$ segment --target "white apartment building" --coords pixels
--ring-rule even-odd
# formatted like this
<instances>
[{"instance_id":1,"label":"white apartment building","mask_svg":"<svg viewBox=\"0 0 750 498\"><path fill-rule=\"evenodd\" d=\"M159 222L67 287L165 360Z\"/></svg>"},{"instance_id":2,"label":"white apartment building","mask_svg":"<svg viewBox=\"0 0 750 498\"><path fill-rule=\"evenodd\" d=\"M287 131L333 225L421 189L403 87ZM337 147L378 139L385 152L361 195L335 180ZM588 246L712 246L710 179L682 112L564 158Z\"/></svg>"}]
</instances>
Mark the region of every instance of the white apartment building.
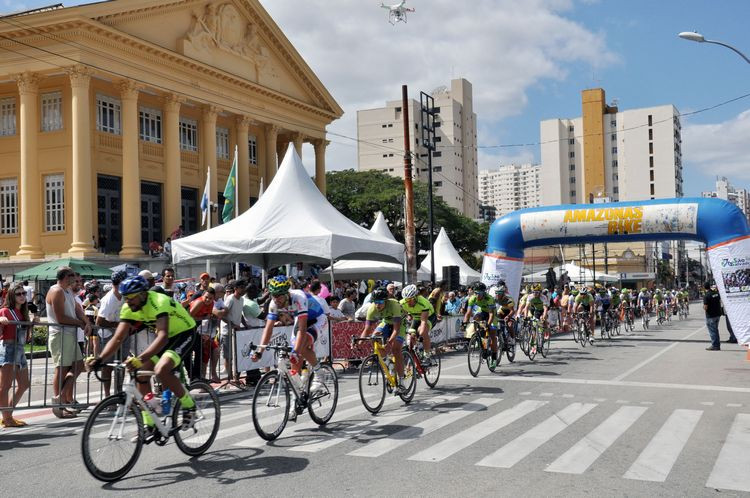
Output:
<instances>
[{"instance_id":1,"label":"white apartment building","mask_svg":"<svg viewBox=\"0 0 750 498\"><path fill-rule=\"evenodd\" d=\"M435 135L436 147L432 160L434 194L473 220L479 216L479 212L476 115L473 110L472 84L465 79L453 79L449 88L443 86L431 93L437 113L435 119ZM386 107L357 111L358 144L358 171L379 170L403 179L404 134L402 100L386 102ZM422 134L420 104L419 99L410 99L408 108L411 150L413 154L413 173L416 180L427 182L428 175L427 171L428 151L421 142Z\"/></svg>"},{"instance_id":2,"label":"white apartment building","mask_svg":"<svg viewBox=\"0 0 750 498\"><path fill-rule=\"evenodd\" d=\"M536 164L502 165L497 170L480 170L479 175L479 197L482 205L489 205L495 208L497 218L523 208L536 207L540 205L540 165Z\"/></svg>"},{"instance_id":3,"label":"white apartment building","mask_svg":"<svg viewBox=\"0 0 750 498\"><path fill-rule=\"evenodd\" d=\"M541 205L554 205L572 203L588 203L591 197L606 197L613 201L623 201L683 197L681 146L681 128L678 111L673 105L667 105L623 111L606 104L604 90L599 88L582 91L582 116L571 119L551 119L540 123L541 155Z\"/></svg>"},{"instance_id":4,"label":"white apartment building","mask_svg":"<svg viewBox=\"0 0 750 498\"><path fill-rule=\"evenodd\" d=\"M702 192L702 197L713 197L726 200L734 204L745 214L746 218L750 221L750 192L746 189L733 187L729 182L726 177L717 177L716 182L715 191L709 192Z\"/></svg>"}]
</instances>

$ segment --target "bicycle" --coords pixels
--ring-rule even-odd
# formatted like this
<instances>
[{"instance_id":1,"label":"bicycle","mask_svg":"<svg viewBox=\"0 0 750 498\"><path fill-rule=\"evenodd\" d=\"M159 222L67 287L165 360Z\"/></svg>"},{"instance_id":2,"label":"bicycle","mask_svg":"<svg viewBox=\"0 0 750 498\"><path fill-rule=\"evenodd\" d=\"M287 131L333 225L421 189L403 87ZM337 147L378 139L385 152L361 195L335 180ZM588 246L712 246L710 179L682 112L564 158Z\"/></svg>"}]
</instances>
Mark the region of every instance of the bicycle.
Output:
<instances>
[{"instance_id":1,"label":"bicycle","mask_svg":"<svg viewBox=\"0 0 750 498\"><path fill-rule=\"evenodd\" d=\"M624 308L625 313L624 314L624 328L626 332L630 331L631 333L634 329L634 314L633 309L630 305Z\"/></svg>"},{"instance_id":2,"label":"bicycle","mask_svg":"<svg viewBox=\"0 0 750 498\"><path fill-rule=\"evenodd\" d=\"M398 386L399 382L392 354L386 354L383 336L377 335L363 338L352 337L352 349L357 342L367 341L372 343L374 352L361 362L358 381L360 396L364 407L373 415L378 413L384 404L386 392L399 396L405 404L410 403L414 397L416 386L415 366L412 355L403 355L404 371L404 376L402 380L403 391L399 391Z\"/></svg>"},{"instance_id":3,"label":"bicycle","mask_svg":"<svg viewBox=\"0 0 750 498\"><path fill-rule=\"evenodd\" d=\"M579 338L579 342L585 349L587 341L588 342L593 345L594 337L594 333L591 329L590 321L589 316L589 312L583 311L578 313L577 319L577 323Z\"/></svg>"},{"instance_id":4,"label":"bicycle","mask_svg":"<svg viewBox=\"0 0 750 498\"><path fill-rule=\"evenodd\" d=\"M172 436L177 446L185 455L194 456L203 454L212 444L218 432L221 413L218 397L209 384L198 380L192 381L188 387L185 380L184 366L179 369L180 381L195 402L195 413L189 421L184 421L179 400L173 395L168 413L158 414L136 388L136 383L148 383L152 380L140 381L138 377L155 377L154 371L136 371L131 373L131 381L123 385L121 392L103 399L94 409L87 420L82 433L82 453L85 466L92 476L101 481L110 482L119 480L131 470L139 458L143 445L153 442L158 446L165 446ZM155 426L152 436L146 437L142 411L150 414ZM109 363L102 366L108 366L124 375L125 365L121 363ZM96 378L102 382L99 372L94 371Z\"/></svg>"},{"instance_id":5,"label":"bicycle","mask_svg":"<svg viewBox=\"0 0 750 498\"><path fill-rule=\"evenodd\" d=\"M648 330L649 328L650 316L650 312L649 308L645 305L641 305L641 323L643 330Z\"/></svg>"},{"instance_id":6,"label":"bicycle","mask_svg":"<svg viewBox=\"0 0 750 498\"><path fill-rule=\"evenodd\" d=\"M658 305L657 316L657 325L662 325L666 320L667 322L666 313L663 305L659 304L661 305Z\"/></svg>"},{"instance_id":7,"label":"bicycle","mask_svg":"<svg viewBox=\"0 0 750 498\"><path fill-rule=\"evenodd\" d=\"M506 321L506 319L499 319L498 341L500 341L500 337L502 337L502 341L498 345L499 355L504 350L506 354L506 357L510 363L513 363L515 359L516 347L516 343L515 334L511 334L511 329L516 330L516 321L511 318ZM503 344L503 350L500 349L500 344Z\"/></svg>"},{"instance_id":8,"label":"bicycle","mask_svg":"<svg viewBox=\"0 0 750 498\"><path fill-rule=\"evenodd\" d=\"M441 357L439 348L433 346L430 358L430 364L425 364L426 359L423 344L423 339L419 337L417 332L410 329L410 339L402 349L404 355L410 355L415 366L416 374L417 378L423 378L428 387L432 390L437 384L441 370ZM412 345L416 342L416 346Z\"/></svg>"},{"instance_id":9,"label":"bicycle","mask_svg":"<svg viewBox=\"0 0 750 498\"><path fill-rule=\"evenodd\" d=\"M491 341L489 334L489 324L484 320L475 320L473 323L473 332L469 341L467 349L467 357L469 372L473 377L477 377L481 367L482 362L486 361L489 371L494 372L499 364L502 350L499 343L498 346L498 353L496 362L493 367L491 360L492 356ZM500 342L500 338L498 335L498 342Z\"/></svg>"},{"instance_id":10,"label":"bicycle","mask_svg":"<svg viewBox=\"0 0 750 498\"><path fill-rule=\"evenodd\" d=\"M338 397L338 382L336 372L329 363L321 363L316 371L312 369L305 380L300 373L292 371L290 354L294 349L288 345L283 343L274 345L269 343L265 348L274 351L277 368L264 374L258 382L252 400L252 416L253 424L260 437L267 441L272 441L280 436L289 420L292 410L295 419L306 410L314 422L321 426L325 425L332 417L336 409ZM311 385L316 378L323 387L315 392L311 392ZM250 350L255 351L259 347L250 343ZM290 390L294 395L294 404L292 409Z\"/></svg>"},{"instance_id":11,"label":"bicycle","mask_svg":"<svg viewBox=\"0 0 750 498\"><path fill-rule=\"evenodd\" d=\"M687 303L683 302L680 303L679 312L679 317L681 320L685 320L688 318L689 310Z\"/></svg>"}]
</instances>

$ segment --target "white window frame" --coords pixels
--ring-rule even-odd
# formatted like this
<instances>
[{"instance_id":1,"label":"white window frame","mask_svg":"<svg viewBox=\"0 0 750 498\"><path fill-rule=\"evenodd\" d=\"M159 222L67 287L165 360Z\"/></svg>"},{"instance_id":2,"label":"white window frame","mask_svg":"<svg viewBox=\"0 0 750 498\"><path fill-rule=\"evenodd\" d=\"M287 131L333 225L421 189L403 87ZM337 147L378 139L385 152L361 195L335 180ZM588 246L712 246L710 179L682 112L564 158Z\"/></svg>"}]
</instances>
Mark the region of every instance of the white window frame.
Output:
<instances>
[{"instance_id":1,"label":"white window frame","mask_svg":"<svg viewBox=\"0 0 750 498\"><path fill-rule=\"evenodd\" d=\"M222 159L229 159L230 155L229 148L229 129L222 127L216 127L216 154L217 158Z\"/></svg>"},{"instance_id":2,"label":"white window frame","mask_svg":"<svg viewBox=\"0 0 750 498\"><path fill-rule=\"evenodd\" d=\"M248 138L248 152L249 164L257 166L258 162L257 155L257 137L251 134Z\"/></svg>"},{"instance_id":3,"label":"white window frame","mask_svg":"<svg viewBox=\"0 0 750 498\"><path fill-rule=\"evenodd\" d=\"M7 178L0 180L0 235L12 235L18 233L18 178Z\"/></svg>"},{"instance_id":4,"label":"white window frame","mask_svg":"<svg viewBox=\"0 0 750 498\"><path fill-rule=\"evenodd\" d=\"M162 143L162 113L160 110L146 107L141 107L139 110L139 140L160 144Z\"/></svg>"},{"instance_id":5,"label":"white window frame","mask_svg":"<svg viewBox=\"0 0 750 498\"><path fill-rule=\"evenodd\" d=\"M121 133L121 102L119 99L105 95L97 94L96 98L97 102L96 127L98 131L120 135Z\"/></svg>"},{"instance_id":6,"label":"white window frame","mask_svg":"<svg viewBox=\"0 0 750 498\"><path fill-rule=\"evenodd\" d=\"M41 128L41 132L47 132L60 130L63 128L62 111L62 92L58 91L43 93L41 96L41 113L42 117Z\"/></svg>"},{"instance_id":7,"label":"white window frame","mask_svg":"<svg viewBox=\"0 0 750 498\"><path fill-rule=\"evenodd\" d=\"M11 136L16 134L16 101L15 97L9 97L0 99L0 136Z\"/></svg>"},{"instance_id":8,"label":"white window frame","mask_svg":"<svg viewBox=\"0 0 750 498\"><path fill-rule=\"evenodd\" d=\"M45 232L60 232L65 230L65 216L64 177L63 173L53 175L44 175L45 199Z\"/></svg>"},{"instance_id":9,"label":"white window frame","mask_svg":"<svg viewBox=\"0 0 750 498\"><path fill-rule=\"evenodd\" d=\"M181 117L179 121L179 128L180 146L181 150L196 152L198 151L198 125L196 120Z\"/></svg>"}]
</instances>

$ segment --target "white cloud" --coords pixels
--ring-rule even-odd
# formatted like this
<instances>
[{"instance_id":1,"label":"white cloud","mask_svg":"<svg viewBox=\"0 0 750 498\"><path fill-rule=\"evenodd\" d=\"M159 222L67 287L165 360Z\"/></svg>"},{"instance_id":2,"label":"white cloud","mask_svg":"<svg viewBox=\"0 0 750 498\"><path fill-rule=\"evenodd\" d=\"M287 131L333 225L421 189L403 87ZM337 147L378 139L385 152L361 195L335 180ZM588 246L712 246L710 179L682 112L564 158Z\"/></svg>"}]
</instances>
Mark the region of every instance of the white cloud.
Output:
<instances>
[{"instance_id":1,"label":"white cloud","mask_svg":"<svg viewBox=\"0 0 750 498\"><path fill-rule=\"evenodd\" d=\"M712 124L684 124L683 129L683 159L690 168L704 173L708 172L712 175L727 176L730 180L748 182L750 181L750 121L750 110L745 110L735 117L723 122Z\"/></svg>"},{"instance_id":2,"label":"white cloud","mask_svg":"<svg viewBox=\"0 0 750 498\"><path fill-rule=\"evenodd\" d=\"M328 130L356 138L356 110L382 106L386 100L400 99L402 84L408 84L411 97L449 83L452 77L464 77L473 84L475 110L482 132L479 144L500 143L499 122L522 112L527 105L527 90L545 80L563 81L576 65L605 66L617 61L616 56L607 49L603 34L594 32L567 17L574 5L573 0L471 0L470 4L451 0L411 0L408 5L417 9L410 13L407 24L390 25L387 21L387 12L379 7L379 1L341 0L334 2L330 0L261 0L270 14L345 111L345 116L331 125ZM356 148L332 142L326 162L331 170L356 166ZM503 156L492 151L481 155L495 164ZM353 142L332 135L333 142Z\"/></svg>"}]
</instances>

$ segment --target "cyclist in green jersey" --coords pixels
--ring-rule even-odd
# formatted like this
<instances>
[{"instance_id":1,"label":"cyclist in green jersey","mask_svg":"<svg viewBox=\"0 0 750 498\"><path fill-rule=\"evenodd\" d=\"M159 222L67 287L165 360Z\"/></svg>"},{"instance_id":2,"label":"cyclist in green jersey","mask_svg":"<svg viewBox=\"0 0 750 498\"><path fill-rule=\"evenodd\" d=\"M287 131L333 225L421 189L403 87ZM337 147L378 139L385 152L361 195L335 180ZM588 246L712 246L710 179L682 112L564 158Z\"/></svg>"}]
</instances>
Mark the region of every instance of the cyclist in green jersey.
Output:
<instances>
[{"instance_id":1,"label":"cyclist in green jersey","mask_svg":"<svg viewBox=\"0 0 750 498\"><path fill-rule=\"evenodd\" d=\"M593 342L596 317L593 307L595 302L595 298L590 293L587 287L583 287L576 298L573 312L576 313L583 311L588 311L591 334L590 340Z\"/></svg>"},{"instance_id":2,"label":"cyclist in green jersey","mask_svg":"<svg viewBox=\"0 0 750 498\"><path fill-rule=\"evenodd\" d=\"M403 297L400 303L403 309L411 318L411 324L409 328L409 332L419 333L422 339L425 355L425 362L427 366L432 365L431 354L431 345L429 332L438 319L433 306L425 297L418 295L418 289L416 285L412 284L406 286L401 292Z\"/></svg>"},{"instance_id":3,"label":"cyclist in green jersey","mask_svg":"<svg viewBox=\"0 0 750 498\"><path fill-rule=\"evenodd\" d=\"M178 398L183 409L183 427L189 427L195 415L195 403L174 372L192 351L195 335L196 323L185 308L167 295L148 290L150 285L143 277L137 276L124 280L118 288L125 301L120 312L120 322L112 338L106 345L99 356L87 359L86 365L89 370L96 370L105 360L113 355L127 337L145 328L153 328L155 332L155 340L139 354L129 357L125 362L130 370L140 369L153 370L160 382ZM155 431L154 423L148 411L142 411L143 421L147 430L146 441L150 441ZM150 382L136 384L139 390L144 397L151 389Z\"/></svg>"},{"instance_id":4,"label":"cyclist in green jersey","mask_svg":"<svg viewBox=\"0 0 750 498\"><path fill-rule=\"evenodd\" d=\"M496 331L493 325L495 318L496 303L494 297L488 295L486 285L481 282L477 282L472 286L474 293L469 299L467 303L467 309L463 323L464 328L468 324L471 317L476 321L487 321L488 333L490 335L492 354L490 367L495 368L497 360L497 338Z\"/></svg>"},{"instance_id":5,"label":"cyclist in green jersey","mask_svg":"<svg viewBox=\"0 0 750 498\"><path fill-rule=\"evenodd\" d=\"M496 303L496 312L495 325L499 330L500 321L504 320L508 331L511 337L515 339L515 328L512 324L515 304L513 299L507 293L507 288L504 283L499 283L494 289L494 295Z\"/></svg>"},{"instance_id":6,"label":"cyclist in green jersey","mask_svg":"<svg viewBox=\"0 0 750 498\"><path fill-rule=\"evenodd\" d=\"M380 287L372 291L372 301L368 309L364 328L360 337L365 338L370 336L374 333L382 336L385 341L385 347L386 353L393 353L398 379L397 392L406 392L402 382L404 375L404 365L402 353L402 348L406 335L406 330L403 318L403 309L398 300L389 298L389 294L386 288Z\"/></svg>"},{"instance_id":7,"label":"cyclist in green jersey","mask_svg":"<svg viewBox=\"0 0 750 498\"><path fill-rule=\"evenodd\" d=\"M536 317L541 318L542 322L546 322L549 307L542 298L542 287L540 284L536 284L532 289L532 294L526 300L525 306L523 311L525 316L532 317Z\"/></svg>"}]
</instances>

